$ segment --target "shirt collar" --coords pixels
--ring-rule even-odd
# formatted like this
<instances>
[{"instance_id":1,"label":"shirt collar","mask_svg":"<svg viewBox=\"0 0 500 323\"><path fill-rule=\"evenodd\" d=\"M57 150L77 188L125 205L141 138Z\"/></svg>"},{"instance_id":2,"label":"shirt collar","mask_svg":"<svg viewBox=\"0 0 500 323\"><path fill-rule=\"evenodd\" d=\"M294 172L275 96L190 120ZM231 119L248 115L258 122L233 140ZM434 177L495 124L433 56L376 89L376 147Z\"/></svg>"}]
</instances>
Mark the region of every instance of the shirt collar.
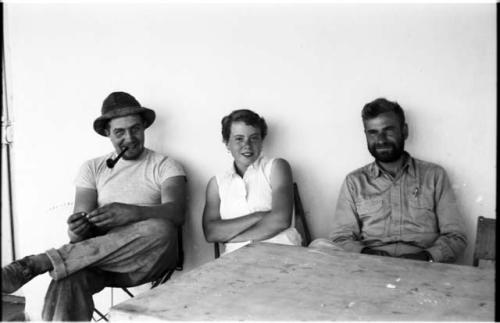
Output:
<instances>
[{"instance_id":1,"label":"shirt collar","mask_svg":"<svg viewBox=\"0 0 500 323\"><path fill-rule=\"evenodd\" d=\"M404 150L403 155L404 160L401 172L407 171L410 176L416 176L415 162L411 155L405 151ZM376 161L374 161L371 165L370 163L369 171L370 175L374 178L375 178L379 177L384 170L378 165Z\"/></svg>"},{"instance_id":2,"label":"shirt collar","mask_svg":"<svg viewBox=\"0 0 500 323\"><path fill-rule=\"evenodd\" d=\"M262 153L261 154L251 165L249 165L245 174L250 170L250 171L258 169L258 167L264 157ZM236 170L236 166L233 159L233 161L229 170L227 171L233 176L239 176Z\"/></svg>"}]
</instances>

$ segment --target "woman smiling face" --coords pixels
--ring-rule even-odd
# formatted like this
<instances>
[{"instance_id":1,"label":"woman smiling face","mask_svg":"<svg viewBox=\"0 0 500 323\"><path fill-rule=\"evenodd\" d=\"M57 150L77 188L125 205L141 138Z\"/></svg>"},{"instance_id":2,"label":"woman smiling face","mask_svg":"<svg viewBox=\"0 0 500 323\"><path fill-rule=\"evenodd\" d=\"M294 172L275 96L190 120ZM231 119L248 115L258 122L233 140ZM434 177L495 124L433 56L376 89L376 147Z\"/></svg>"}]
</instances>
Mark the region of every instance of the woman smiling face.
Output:
<instances>
[{"instance_id":1,"label":"woman smiling face","mask_svg":"<svg viewBox=\"0 0 500 323\"><path fill-rule=\"evenodd\" d=\"M241 121L231 123L229 139L226 143L226 148L230 151L234 159L234 163L237 169L238 173L242 176L250 165L257 160L261 153L263 144L263 141L260 129L249 125Z\"/></svg>"}]
</instances>

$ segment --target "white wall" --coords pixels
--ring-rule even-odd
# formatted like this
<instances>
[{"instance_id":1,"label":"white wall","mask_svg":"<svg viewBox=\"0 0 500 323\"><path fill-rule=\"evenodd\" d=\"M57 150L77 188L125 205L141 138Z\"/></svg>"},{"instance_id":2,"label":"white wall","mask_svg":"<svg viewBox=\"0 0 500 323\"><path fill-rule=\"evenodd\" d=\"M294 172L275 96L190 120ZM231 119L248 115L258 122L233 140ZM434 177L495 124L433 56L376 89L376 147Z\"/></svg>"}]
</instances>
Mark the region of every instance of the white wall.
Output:
<instances>
[{"instance_id":1,"label":"white wall","mask_svg":"<svg viewBox=\"0 0 500 323\"><path fill-rule=\"evenodd\" d=\"M471 264L476 216L495 217L496 131L496 17L494 4L387 4L383 5L307 4L111 4L9 4L5 6L6 62L8 85L8 99L14 114L15 209L18 220L17 240L20 254L34 253L55 244L64 243L65 220L64 203L73 199L73 179L82 161L111 151L110 142L92 131L92 122L99 115L101 102L110 91L121 90L133 93L143 105L156 110L158 119L146 134L149 147L174 157L185 165L189 178L189 212L185 232L186 271L213 258L211 246L204 241L201 224L205 185L210 177L231 162L220 139L220 119L235 108L251 108L265 117L271 127L265 150L271 155L288 159L298 182L313 237L327 236L342 179L348 172L371 161L363 136L360 111L366 102L381 96L398 101L406 110L410 131L407 148L415 157L439 163L448 170L466 221L470 242L462 263Z\"/></svg>"}]
</instances>

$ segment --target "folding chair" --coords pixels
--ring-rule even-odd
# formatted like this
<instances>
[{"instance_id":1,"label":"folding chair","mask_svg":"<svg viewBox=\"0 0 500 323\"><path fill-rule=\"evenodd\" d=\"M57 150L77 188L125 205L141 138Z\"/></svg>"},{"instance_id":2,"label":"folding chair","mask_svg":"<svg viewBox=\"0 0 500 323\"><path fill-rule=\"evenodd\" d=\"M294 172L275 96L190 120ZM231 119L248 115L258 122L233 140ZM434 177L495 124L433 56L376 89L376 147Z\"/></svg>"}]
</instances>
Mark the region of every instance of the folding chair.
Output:
<instances>
[{"instance_id":1,"label":"folding chair","mask_svg":"<svg viewBox=\"0 0 500 323\"><path fill-rule=\"evenodd\" d=\"M178 254L176 266L172 268L167 269L159 278L151 283L151 289L152 289L164 283L170 279L172 275L176 270L181 271L183 270L184 256L183 247L182 226L177 227L178 237ZM100 321L101 320L108 321L107 316L98 310L99 309L94 308L94 312L100 318L92 320L96 321ZM123 287L122 290L131 297L135 297L127 288Z\"/></svg>"},{"instance_id":2,"label":"folding chair","mask_svg":"<svg viewBox=\"0 0 500 323\"><path fill-rule=\"evenodd\" d=\"M477 228L475 248L473 258L473 266L479 266L480 260L484 260L494 262L496 257L496 219L486 218L479 215L477 223Z\"/></svg>"},{"instance_id":3,"label":"folding chair","mask_svg":"<svg viewBox=\"0 0 500 323\"><path fill-rule=\"evenodd\" d=\"M294 182L293 185L294 202L295 220L295 227L301 236L302 238L302 246L307 246L311 241L311 237L308 225L305 216L305 214L299 192L297 183ZM214 255L215 259L220 258L220 248L219 243L215 242L214 245Z\"/></svg>"}]
</instances>

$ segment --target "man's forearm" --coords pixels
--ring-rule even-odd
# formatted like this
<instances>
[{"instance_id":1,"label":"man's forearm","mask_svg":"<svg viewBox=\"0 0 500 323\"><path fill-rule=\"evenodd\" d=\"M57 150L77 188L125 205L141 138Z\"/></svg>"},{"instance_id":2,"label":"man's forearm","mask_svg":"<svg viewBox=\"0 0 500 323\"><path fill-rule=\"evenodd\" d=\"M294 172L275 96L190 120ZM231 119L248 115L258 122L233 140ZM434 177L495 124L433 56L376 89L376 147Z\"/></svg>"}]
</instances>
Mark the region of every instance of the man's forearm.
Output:
<instances>
[{"instance_id":1,"label":"man's forearm","mask_svg":"<svg viewBox=\"0 0 500 323\"><path fill-rule=\"evenodd\" d=\"M136 217L134 222L155 218L168 220L178 227L184 223L185 208L178 203L172 202L168 202L159 205L153 206L136 206Z\"/></svg>"},{"instance_id":2,"label":"man's forearm","mask_svg":"<svg viewBox=\"0 0 500 323\"><path fill-rule=\"evenodd\" d=\"M348 175L343 183L339 195L335 212L334 222L334 226L329 236L331 241L342 248L346 251L360 253L365 246L363 242L360 240L361 232L354 199L349 187L353 187L352 180Z\"/></svg>"},{"instance_id":3,"label":"man's forearm","mask_svg":"<svg viewBox=\"0 0 500 323\"><path fill-rule=\"evenodd\" d=\"M439 229L439 236L434 242L432 246L426 250L432 255L434 261L445 262L454 262L457 258L465 249L467 242L462 215L458 209L454 192L448 177L444 169L437 169L435 194L437 201L435 213L438 219Z\"/></svg>"}]
</instances>

